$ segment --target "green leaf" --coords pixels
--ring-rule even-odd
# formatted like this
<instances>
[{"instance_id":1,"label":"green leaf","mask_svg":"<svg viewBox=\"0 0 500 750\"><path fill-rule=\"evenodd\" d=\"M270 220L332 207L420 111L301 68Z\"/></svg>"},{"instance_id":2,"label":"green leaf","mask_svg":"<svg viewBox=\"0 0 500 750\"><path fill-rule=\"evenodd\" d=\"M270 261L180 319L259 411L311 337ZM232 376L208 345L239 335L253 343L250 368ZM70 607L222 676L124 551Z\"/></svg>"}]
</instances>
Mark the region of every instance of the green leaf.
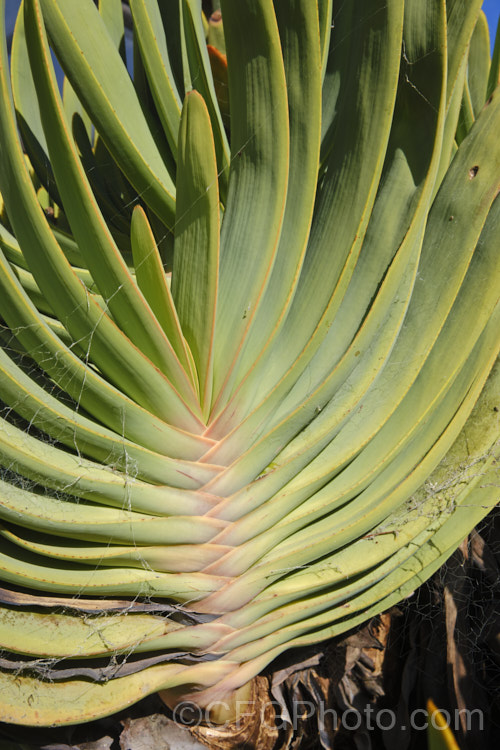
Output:
<instances>
[{"instance_id":1,"label":"green leaf","mask_svg":"<svg viewBox=\"0 0 500 750\"><path fill-rule=\"evenodd\" d=\"M317 6L318 8L318 13L320 37L321 62L322 82L324 79L327 67L330 48L330 44L332 29L334 29L333 8L333 0L318 0Z\"/></svg>"},{"instance_id":2,"label":"green leaf","mask_svg":"<svg viewBox=\"0 0 500 750\"><path fill-rule=\"evenodd\" d=\"M6 521L18 524L24 516L23 527L66 538L98 542L131 545L149 545L202 544L210 541L225 524L219 520L193 515L163 517L130 510L122 510L124 491L121 485L121 503L119 482L108 480L106 490L101 489L101 498L106 492L111 506L116 499L117 508L72 501L54 496L42 495L22 489L1 480L1 492L0 516ZM160 499L161 495L168 495L162 488L138 484L136 495ZM74 493L93 495L94 500L98 500L97 484L82 478ZM64 467L66 475L70 476L70 469ZM52 483L49 479L48 484L57 484L57 477ZM97 469L102 474L106 474L105 469ZM50 475L50 466L44 474ZM40 476L43 470L38 469ZM87 493L84 486L90 489Z\"/></svg>"},{"instance_id":3,"label":"green leaf","mask_svg":"<svg viewBox=\"0 0 500 750\"><path fill-rule=\"evenodd\" d=\"M133 185L146 202L168 226L172 226L175 208L175 189L134 92L134 88L121 58L92 0L84 0L76 4L70 0L42 0L43 15L63 68L108 149Z\"/></svg>"},{"instance_id":4,"label":"green leaf","mask_svg":"<svg viewBox=\"0 0 500 750\"><path fill-rule=\"evenodd\" d=\"M255 4L245 0L236 7L231 3L223 4L222 9L226 31L230 98L232 113L231 169L227 202L221 232L220 287L217 315L214 369L214 401L231 371L231 364L238 352L258 308L276 257L287 191L289 137L286 86L278 29L271 0L260 0Z\"/></svg>"},{"instance_id":5,"label":"green leaf","mask_svg":"<svg viewBox=\"0 0 500 750\"><path fill-rule=\"evenodd\" d=\"M458 78L463 59L467 54L469 46L480 12L482 0L446 0L448 64L448 87L447 100L450 101L454 87Z\"/></svg>"},{"instance_id":6,"label":"green leaf","mask_svg":"<svg viewBox=\"0 0 500 750\"><path fill-rule=\"evenodd\" d=\"M134 544L126 546L103 544L94 544L87 542L67 540L63 542L56 537L18 529L14 526L14 531L5 525L0 528L1 535L20 547L40 555L47 556L54 560L72 563L76 562L97 567L129 567L142 569L146 567L161 573L178 573L195 572L208 566L231 549L223 545L201 544L182 544L155 546L138 546Z\"/></svg>"},{"instance_id":7,"label":"green leaf","mask_svg":"<svg viewBox=\"0 0 500 750\"><path fill-rule=\"evenodd\" d=\"M488 79L490 68L490 44L488 24L485 14L481 10L471 39L468 60L468 82L471 99L472 108L476 119L486 102Z\"/></svg>"},{"instance_id":8,"label":"green leaf","mask_svg":"<svg viewBox=\"0 0 500 750\"><path fill-rule=\"evenodd\" d=\"M495 89L500 83L500 18L499 20L496 32L494 49L492 57L487 90L487 98L489 99Z\"/></svg>"},{"instance_id":9,"label":"green leaf","mask_svg":"<svg viewBox=\"0 0 500 750\"><path fill-rule=\"evenodd\" d=\"M354 128L338 127L338 144L331 152L331 162L317 198L309 242L296 293L275 349L281 355L273 357L266 368L266 378L256 378L269 395L277 384L285 391L308 365L331 324L353 270L360 250L379 181L389 135L397 83L401 43L402 7L383 5L376 0L372 9L366 16L366 23L357 29L359 33L351 34L349 24L355 21L346 13L347 28L338 30L341 38L348 41L343 50L353 57L344 67L349 71L338 112L349 121L356 123ZM359 80L367 73L374 78L363 86L361 98L355 102L351 95L354 80ZM373 45L363 45L364 34L376 40ZM228 413L241 420L241 414L231 406ZM216 423L210 434L215 436L219 427ZM335 253L332 252L332 237L335 237ZM372 54L377 56L377 65L373 65ZM366 58L360 53L362 49L366 54Z\"/></svg>"},{"instance_id":10,"label":"green leaf","mask_svg":"<svg viewBox=\"0 0 500 750\"><path fill-rule=\"evenodd\" d=\"M122 392L108 382L73 351L73 343L69 349L50 328L29 300L2 253L0 255L0 312L24 348L24 353L30 355L62 389L66 391L91 415L114 431L120 440L124 437L161 454L190 459L198 459L214 443L172 428L125 396Z\"/></svg>"},{"instance_id":11,"label":"green leaf","mask_svg":"<svg viewBox=\"0 0 500 750\"><path fill-rule=\"evenodd\" d=\"M141 52L141 56L159 115L174 158L177 158L177 144L181 107L181 99L171 67L170 57L161 15L157 0L132 0L130 5L137 31L137 38Z\"/></svg>"},{"instance_id":12,"label":"green leaf","mask_svg":"<svg viewBox=\"0 0 500 750\"><path fill-rule=\"evenodd\" d=\"M467 78L464 83L464 88L455 138L458 146L464 140L471 129L474 122L474 115L471 97Z\"/></svg>"},{"instance_id":13,"label":"green leaf","mask_svg":"<svg viewBox=\"0 0 500 750\"><path fill-rule=\"evenodd\" d=\"M174 486L150 484L136 480L131 484L128 480L127 467L123 473L116 469L112 471L107 467L50 445L45 444L2 419L2 434L0 438L0 458L2 465L23 476L72 496L81 497L91 500L97 498L101 504L122 507L137 508L141 512L157 514L176 514L180 504L185 503L185 511L201 509L203 513L211 509L213 503L209 494L201 495ZM191 482L179 481L182 487L194 488L206 482L217 470L209 465L189 466L179 464L178 469L187 471L191 468Z\"/></svg>"},{"instance_id":14,"label":"green leaf","mask_svg":"<svg viewBox=\"0 0 500 750\"><path fill-rule=\"evenodd\" d=\"M314 3L296 0L285 9L279 3L276 11L286 77L290 133L288 187L280 237L271 273L258 308L247 330L245 343L234 367L234 376L226 383L225 391L236 388L243 378L252 381L254 376L251 371L258 362L261 370L275 355L273 344L282 326L296 290L306 250L315 200L320 141L321 95L321 70L320 47L318 43L318 20L317 9Z\"/></svg>"},{"instance_id":15,"label":"green leaf","mask_svg":"<svg viewBox=\"0 0 500 750\"><path fill-rule=\"evenodd\" d=\"M208 415L212 391L213 348L219 265L219 202L216 158L209 114L203 99L196 91L187 94L182 112L179 138L177 198L177 210L172 281L172 294L182 330L194 359L199 383L200 397L204 415Z\"/></svg>"},{"instance_id":16,"label":"green leaf","mask_svg":"<svg viewBox=\"0 0 500 750\"><path fill-rule=\"evenodd\" d=\"M35 84L29 62L24 23L24 3L21 3L18 14L12 40L11 61L11 72L12 88L18 123L25 147L29 155L30 161L41 183L58 202L60 202L48 154L48 149L42 125Z\"/></svg>"},{"instance_id":17,"label":"green leaf","mask_svg":"<svg viewBox=\"0 0 500 750\"><path fill-rule=\"evenodd\" d=\"M89 350L97 352L97 360L105 373L128 393L132 392L140 403L172 420L173 413L168 407L165 411L160 404L172 403L168 391L180 408L178 415L183 422L182 412L189 423L193 416L162 375L151 367L143 356L103 312L100 307L77 278L58 245L44 217L28 173L18 139L13 113L11 95L6 74L6 57L4 57L1 72L2 95L0 99L1 121L0 155L2 163L0 177L1 188L12 224L34 277L37 283L59 318L63 320L74 339ZM145 387L145 378L155 381L154 390L158 395L152 399L159 404L151 402L152 390ZM164 396L158 398L160 391Z\"/></svg>"},{"instance_id":18,"label":"green leaf","mask_svg":"<svg viewBox=\"0 0 500 750\"><path fill-rule=\"evenodd\" d=\"M27 4L27 28L32 66L35 73L43 123L48 136L49 150L56 177L66 208L66 214L82 253L111 314L122 330L155 366L168 377L192 408L196 408L193 389L170 343L136 285L135 281L129 272L106 226L73 144L64 115L54 72L51 68L50 54L43 30L43 23L35 2Z\"/></svg>"},{"instance_id":19,"label":"green leaf","mask_svg":"<svg viewBox=\"0 0 500 750\"><path fill-rule=\"evenodd\" d=\"M164 664L151 667L138 673L99 684L76 680L67 680L57 683L40 682L36 678L3 673L0 676L0 689L4 697L3 714L6 722L31 726L44 726L73 724L107 716L127 707L146 696L163 689L173 688L184 683L185 679L207 683L221 677L231 669L231 665L210 663L185 668L177 664Z\"/></svg>"},{"instance_id":20,"label":"green leaf","mask_svg":"<svg viewBox=\"0 0 500 750\"><path fill-rule=\"evenodd\" d=\"M186 93L192 88L196 89L204 98L210 116L217 160L219 180L219 190L223 204L226 200L229 162L229 146L217 100L205 38L202 21L201 0L180 0L182 7L182 24L186 48L185 52L189 68L190 85L186 87Z\"/></svg>"},{"instance_id":21,"label":"green leaf","mask_svg":"<svg viewBox=\"0 0 500 750\"><path fill-rule=\"evenodd\" d=\"M216 48L221 54L225 55L226 51L222 16L219 9L214 11L208 20L208 27L207 44Z\"/></svg>"},{"instance_id":22,"label":"green leaf","mask_svg":"<svg viewBox=\"0 0 500 750\"><path fill-rule=\"evenodd\" d=\"M444 716L431 699L427 699L427 709L428 717L427 730L429 750L459 750L459 747L449 726Z\"/></svg>"},{"instance_id":23,"label":"green leaf","mask_svg":"<svg viewBox=\"0 0 500 750\"><path fill-rule=\"evenodd\" d=\"M2 400L13 408L31 424L33 424L52 438L64 444L70 449L77 449L79 453L101 462L111 464L115 469L125 473L129 470L131 461L136 467L136 477L150 482L184 488L197 488L210 479L213 473L208 466L197 466L178 457L173 458L148 450L126 438L122 433L117 433L103 427L63 403L59 399L47 392L21 369L7 354L4 350L0 350L0 370L2 382ZM207 506L200 497L202 507L206 510ZM161 500L157 507L162 508ZM185 500L181 492L180 499Z\"/></svg>"},{"instance_id":24,"label":"green leaf","mask_svg":"<svg viewBox=\"0 0 500 750\"><path fill-rule=\"evenodd\" d=\"M98 6L100 14L104 22L106 28L113 41L115 47L118 49L123 60L126 64L125 34L123 10L121 0L99 0Z\"/></svg>"},{"instance_id":25,"label":"green leaf","mask_svg":"<svg viewBox=\"0 0 500 750\"><path fill-rule=\"evenodd\" d=\"M123 58L123 20L120 0L83 0L24 0L24 13L15 31L11 99L5 38L0 63L0 393L0 573L1 721L32 724L76 723L113 712L158 689L169 706L192 699L202 708L231 696L283 652L343 633L407 597L445 561L470 530L498 501L499 285L500 92L487 89L498 77L497 52L488 75L487 36L479 0L367 0L361 5L323 0L224 0L226 59L205 41L211 30L198 0L133 0L134 81L129 78ZM53 180L34 170L36 144L24 155L13 106L26 113ZM61 102L52 67L50 43L69 74ZM230 105L214 85L215 58L229 75Z\"/></svg>"},{"instance_id":26,"label":"green leaf","mask_svg":"<svg viewBox=\"0 0 500 750\"><path fill-rule=\"evenodd\" d=\"M185 370L190 371L193 382L197 387L196 373L192 372L190 355L180 325L170 289L163 266L156 241L146 215L141 207L137 206L133 211L131 230L132 247L137 283L161 326L165 332Z\"/></svg>"},{"instance_id":27,"label":"green leaf","mask_svg":"<svg viewBox=\"0 0 500 750\"><path fill-rule=\"evenodd\" d=\"M131 647L139 651L147 649L151 640L155 640L170 630L176 630L176 624L150 614L130 614L126 618L120 614L115 614L84 619L74 614L67 613L48 613L24 611L11 607L1 606L0 611L0 645L14 652L49 657L63 657L74 650L76 645L81 656L94 656L106 653L107 649L106 642L113 643L118 651L124 651Z\"/></svg>"}]
</instances>

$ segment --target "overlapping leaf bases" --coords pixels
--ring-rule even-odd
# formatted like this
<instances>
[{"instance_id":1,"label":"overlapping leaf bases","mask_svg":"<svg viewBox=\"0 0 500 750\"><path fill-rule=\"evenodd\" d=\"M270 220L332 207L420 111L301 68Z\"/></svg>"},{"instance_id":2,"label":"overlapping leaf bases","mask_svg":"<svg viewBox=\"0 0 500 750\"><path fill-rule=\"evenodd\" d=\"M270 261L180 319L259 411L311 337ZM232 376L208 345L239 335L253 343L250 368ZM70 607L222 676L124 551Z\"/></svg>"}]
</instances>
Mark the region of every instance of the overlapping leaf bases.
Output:
<instances>
[{"instance_id":1,"label":"overlapping leaf bases","mask_svg":"<svg viewBox=\"0 0 500 750\"><path fill-rule=\"evenodd\" d=\"M199 1L130 0L134 29L134 77L131 81L123 56L123 17L117 0L24 0L17 22L9 71L4 40L1 76L0 145L2 211L0 270L1 521L0 720L28 724L76 723L109 714L158 689L174 700L191 695L201 706L231 694L287 649L340 634L405 597L433 572L498 500L499 377L490 376L499 348L499 220L500 132L499 47L490 66L488 33L478 0L366 0L347 3L328 0L223 0L222 7L229 80L229 130L225 130L213 81ZM67 74L61 96L55 79L50 46Z\"/></svg>"}]
</instances>

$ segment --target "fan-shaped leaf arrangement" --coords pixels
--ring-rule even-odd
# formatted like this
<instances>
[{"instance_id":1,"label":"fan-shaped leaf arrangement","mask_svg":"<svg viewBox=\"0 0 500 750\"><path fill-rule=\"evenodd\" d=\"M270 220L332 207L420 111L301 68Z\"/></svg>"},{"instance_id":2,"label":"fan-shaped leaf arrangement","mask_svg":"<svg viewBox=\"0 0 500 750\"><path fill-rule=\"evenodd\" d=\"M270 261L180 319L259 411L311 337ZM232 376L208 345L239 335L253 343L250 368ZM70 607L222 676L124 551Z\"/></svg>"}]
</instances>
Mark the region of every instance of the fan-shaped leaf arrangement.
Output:
<instances>
[{"instance_id":1,"label":"fan-shaped leaf arrangement","mask_svg":"<svg viewBox=\"0 0 500 750\"><path fill-rule=\"evenodd\" d=\"M80 722L108 714L160 689L170 703L189 696L203 707L242 686L285 650L342 633L408 595L442 563L498 499L499 377L490 376L500 346L499 253L500 104L498 43L492 64L481 0L364 0L363 4L305 0L223 0L224 49L215 50L221 22L211 24L209 50L199 1L130 0L134 29L133 81L124 63L122 3L114 0L23 0L14 35L10 69L3 41L0 105L1 270L0 429L0 573L1 721L37 725ZM62 95L54 74L51 47L66 73ZM224 90L226 50L229 94Z\"/></svg>"}]
</instances>

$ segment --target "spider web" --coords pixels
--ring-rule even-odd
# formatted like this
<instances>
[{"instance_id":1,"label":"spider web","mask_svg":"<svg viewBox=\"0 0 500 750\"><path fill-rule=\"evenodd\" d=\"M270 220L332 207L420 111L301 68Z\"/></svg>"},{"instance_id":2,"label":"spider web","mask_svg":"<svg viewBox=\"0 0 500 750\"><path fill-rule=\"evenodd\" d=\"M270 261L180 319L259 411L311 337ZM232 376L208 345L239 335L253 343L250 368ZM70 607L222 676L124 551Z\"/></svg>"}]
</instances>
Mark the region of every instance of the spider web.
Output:
<instances>
[{"instance_id":1,"label":"spider web","mask_svg":"<svg viewBox=\"0 0 500 750\"><path fill-rule=\"evenodd\" d=\"M500 607L498 593L500 582L500 530L499 514L497 510L470 537L464 545L424 589L399 605L404 626L395 628L394 640L387 653L401 651L402 669L396 681L401 691L402 711L407 710L416 690L427 692L433 687L459 707L467 700L480 703L491 718L500 698ZM129 673L139 661L143 667L170 658L189 665L198 659L214 658L206 654L198 657L190 653L147 654L145 659L137 650L141 643L130 644L123 653L115 653L100 624L110 616L110 610L99 611L85 610L85 602L99 599L88 595L83 588L73 596L75 606L59 604L50 611L72 614L79 611L84 622L96 625L95 631L111 654L101 659L87 659L68 671L101 682ZM152 596L147 584L135 596L116 600L113 615L124 616L147 611L156 617L186 625L207 621L209 617L198 616L188 601L183 607ZM43 369L43 361L38 364L19 345L15 332L0 321L0 342L3 349L25 373L62 403L78 413L87 416L78 399L73 399L56 385ZM48 680L60 679L69 673L64 670L67 660L78 660L79 652L77 648L74 653L61 657L33 659L0 651L0 666L23 675L29 663L28 671ZM22 418L16 409L17 405L0 402L0 416L28 436L73 455L83 462L88 458L80 452L76 431L73 446L69 447L42 431L31 421ZM5 465L0 471L1 479L20 488L67 503L92 505L91 499L80 499L70 494L71 486L51 489L18 473L14 463ZM437 495L471 477L476 461L464 464L446 486L427 483L425 493ZM119 469L131 486L139 478L138 466L128 452L125 425L122 433L124 464ZM90 370L97 372L90 355L90 343L82 353L79 341L70 345ZM411 64L403 48L407 84L425 99L411 79ZM141 553L141 546L133 538L132 545L138 553L138 561L144 570L154 572ZM399 739L384 733L382 743L370 746L391 749ZM129 209L142 200L138 194L132 201L122 204L121 215L130 217ZM407 510L418 508L418 498L410 498L401 515L401 527ZM441 682L429 665L433 662L442 666ZM446 669L443 669L443 624L447 656ZM114 545L112 539L102 546L103 556ZM169 239L166 233L156 238L159 247ZM377 534L391 533L382 524L373 532ZM395 685L385 690L388 697L396 690ZM124 507L132 512L130 497ZM465 685L468 679L473 682L472 689Z\"/></svg>"}]
</instances>

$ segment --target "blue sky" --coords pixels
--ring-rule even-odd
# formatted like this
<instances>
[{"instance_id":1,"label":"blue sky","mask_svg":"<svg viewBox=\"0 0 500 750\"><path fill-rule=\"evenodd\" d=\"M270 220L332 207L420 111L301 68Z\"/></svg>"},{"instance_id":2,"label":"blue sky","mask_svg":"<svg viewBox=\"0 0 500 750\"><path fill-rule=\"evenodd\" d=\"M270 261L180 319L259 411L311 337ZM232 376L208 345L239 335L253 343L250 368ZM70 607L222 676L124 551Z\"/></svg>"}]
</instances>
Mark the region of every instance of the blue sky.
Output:
<instances>
[{"instance_id":1,"label":"blue sky","mask_svg":"<svg viewBox=\"0 0 500 750\"><path fill-rule=\"evenodd\" d=\"M493 48L493 44L496 30L500 13L500 0L484 0L483 5L483 9L487 17L490 29L490 33L491 45Z\"/></svg>"}]
</instances>

